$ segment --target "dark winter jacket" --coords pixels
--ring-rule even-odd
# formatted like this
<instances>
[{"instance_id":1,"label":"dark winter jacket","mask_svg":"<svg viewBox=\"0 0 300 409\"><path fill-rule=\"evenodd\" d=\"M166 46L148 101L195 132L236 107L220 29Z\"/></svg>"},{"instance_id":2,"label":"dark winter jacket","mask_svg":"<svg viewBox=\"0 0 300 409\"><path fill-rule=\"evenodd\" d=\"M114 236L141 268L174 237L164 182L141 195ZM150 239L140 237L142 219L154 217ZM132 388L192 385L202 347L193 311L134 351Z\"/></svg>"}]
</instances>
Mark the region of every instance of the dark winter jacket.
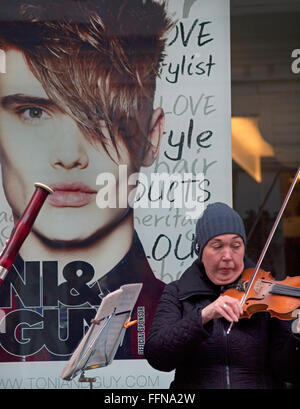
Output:
<instances>
[{"instance_id":1,"label":"dark winter jacket","mask_svg":"<svg viewBox=\"0 0 300 409\"><path fill-rule=\"evenodd\" d=\"M285 382L295 382L300 379L300 343L298 337L291 332L291 321L281 321L263 312L254 314L250 319L241 319L234 324L228 336L226 332L230 324L223 318L211 320L203 326L201 320L201 309L219 297L222 288L213 284L206 276L203 264L197 259L185 272L180 279L167 285L159 302L153 324L146 342L144 353L147 360L155 368L162 371L169 371L176 369L174 380L171 384L171 388L265 388L285 388Z\"/></svg>"}]
</instances>

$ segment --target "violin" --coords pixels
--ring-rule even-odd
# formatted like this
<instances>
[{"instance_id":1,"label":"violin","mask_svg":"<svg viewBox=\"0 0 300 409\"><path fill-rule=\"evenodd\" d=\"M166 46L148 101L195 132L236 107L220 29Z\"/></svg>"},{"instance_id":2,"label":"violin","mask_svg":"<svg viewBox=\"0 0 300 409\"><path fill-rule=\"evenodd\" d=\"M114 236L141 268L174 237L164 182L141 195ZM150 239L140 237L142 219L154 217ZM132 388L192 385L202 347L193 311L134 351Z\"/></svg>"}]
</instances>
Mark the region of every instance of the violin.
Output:
<instances>
[{"instance_id":1,"label":"violin","mask_svg":"<svg viewBox=\"0 0 300 409\"><path fill-rule=\"evenodd\" d=\"M290 320L297 317L297 308L300 307L300 276L292 277L287 276L284 280L276 281L270 272L266 272L260 268L264 257L283 213L288 201L300 175L300 167L299 167L294 178L268 237L255 268L246 270L242 273L241 278L236 287L226 290L223 294L238 299L243 309L243 313L239 318L250 318L255 312L269 312L271 316L276 317L282 320ZM226 333L229 334L233 325L232 321Z\"/></svg>"},{"instance_id":2,"label":"violin","mask_svg":"<svg viewBox=\"0 0 300 409\"><path fill-rule=\"evenodd\" d=\"M284 279L279 281L274 279L271 273L263 270L259 269L257 273L253 284L247 293L247 295L243 303L243 313L239 318L250 318L254 313L261 312L268 312L273 317L283 320L290 320L296 317L295 311L300 305L300 276L290 277L288 276ZM242 274L241 278L236 288L231 288L222 293L229 296L241 300L244 295L253 273L254 268L244 270Z\"/></svg>"}]
</instances>

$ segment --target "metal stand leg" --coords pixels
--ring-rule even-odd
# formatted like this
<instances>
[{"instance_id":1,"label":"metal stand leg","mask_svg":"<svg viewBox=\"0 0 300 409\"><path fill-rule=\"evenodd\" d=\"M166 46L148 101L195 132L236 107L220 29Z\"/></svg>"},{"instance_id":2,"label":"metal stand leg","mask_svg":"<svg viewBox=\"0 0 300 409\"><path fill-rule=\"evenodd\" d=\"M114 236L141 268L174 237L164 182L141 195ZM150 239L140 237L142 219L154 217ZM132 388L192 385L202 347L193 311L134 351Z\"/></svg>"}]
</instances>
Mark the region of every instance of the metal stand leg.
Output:
<instances>
[{"instance_id":1,"label":"metal stand leg","mask_svg":"<svg viewBox=\"0 0 300 409\"><path fill-rule=\"evenodd\" d=\"M80 376L79 381L80 382L86 382L90 383L90 389L93 389L93 382L97 381L96 380L96 378L89 378L85 377L84 372L85 371L83 371Z\"/></svg>"}]
</instances>

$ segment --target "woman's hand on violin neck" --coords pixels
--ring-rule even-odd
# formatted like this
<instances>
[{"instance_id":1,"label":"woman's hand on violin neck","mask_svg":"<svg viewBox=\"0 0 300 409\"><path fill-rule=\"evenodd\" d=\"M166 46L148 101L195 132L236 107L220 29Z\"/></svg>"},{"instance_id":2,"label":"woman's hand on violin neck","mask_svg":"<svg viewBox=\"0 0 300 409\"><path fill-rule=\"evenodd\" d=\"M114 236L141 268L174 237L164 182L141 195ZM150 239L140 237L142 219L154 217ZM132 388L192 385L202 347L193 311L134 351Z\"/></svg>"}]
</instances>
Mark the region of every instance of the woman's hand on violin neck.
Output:
<instances>
[{"instance_id":1,"label":"woman's hand on violin neck","mask_svg":"<svg viewBox=\"0 0 300 409\"><path fill-rule=\"evenodd\" d=\"M223 317L230 322L237 322L240 316L243 312L242 305L241 307L240 301L232 297L226 295L222 295L213 302L202 309L202 324L204 325L209 321L215 318L219 318Z\"/></svg>"}]
</instances>

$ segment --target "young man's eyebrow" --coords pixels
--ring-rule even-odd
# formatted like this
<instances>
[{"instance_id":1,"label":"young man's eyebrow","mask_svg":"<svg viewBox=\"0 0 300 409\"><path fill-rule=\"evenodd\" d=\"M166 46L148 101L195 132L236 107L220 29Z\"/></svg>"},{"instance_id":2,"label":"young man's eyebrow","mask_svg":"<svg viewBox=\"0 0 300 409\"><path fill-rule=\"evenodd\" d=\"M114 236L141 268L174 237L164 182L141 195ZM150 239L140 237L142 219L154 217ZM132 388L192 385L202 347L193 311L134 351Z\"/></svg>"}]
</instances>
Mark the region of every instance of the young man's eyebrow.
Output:
<instances>
[{"instance_id":1,"label":"young man's eyebrow","mask_svg":"<svg viewBox=\"0 0 300 409\"><path fill-rule=\"evenodd\" d=\"M40 105L52 107L56 106L53 101L47 98L37 97L29 95L19 94L13 94L2 97L0 100L0 103L3 109L8 109L16 104L21 104Z\"/></svg>"}]
</instances>

